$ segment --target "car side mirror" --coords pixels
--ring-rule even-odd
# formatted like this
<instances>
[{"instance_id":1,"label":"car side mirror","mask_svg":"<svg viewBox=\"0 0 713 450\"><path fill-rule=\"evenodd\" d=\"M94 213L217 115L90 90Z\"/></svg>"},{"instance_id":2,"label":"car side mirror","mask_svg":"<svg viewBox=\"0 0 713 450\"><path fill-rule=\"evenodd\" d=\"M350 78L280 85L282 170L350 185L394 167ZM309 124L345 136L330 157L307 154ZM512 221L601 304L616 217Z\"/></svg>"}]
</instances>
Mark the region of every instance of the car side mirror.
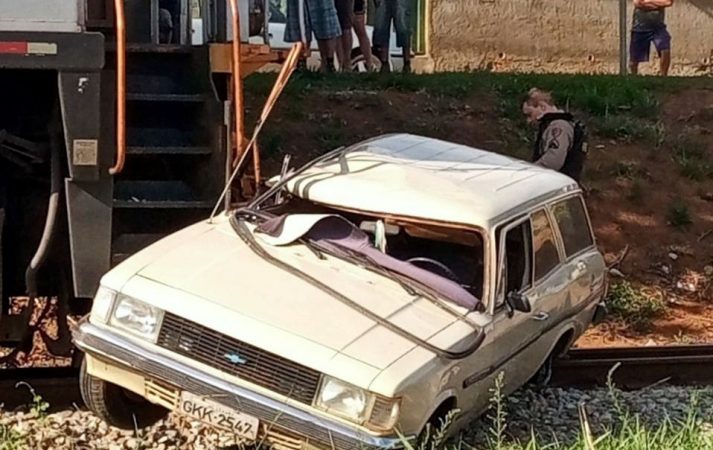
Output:
<instances>
[{"instance_id":1,"label":"car side mirror","mask_svg":"<svg viewBox=\"0 0 713 450\"><path fill-rule=\"evenodd\" d=\"M532 309L531 304L527 296L517 291L513 291L507 294L506 300L511 310L525 313L529 313Z\"/></svg>"}]
</instances>

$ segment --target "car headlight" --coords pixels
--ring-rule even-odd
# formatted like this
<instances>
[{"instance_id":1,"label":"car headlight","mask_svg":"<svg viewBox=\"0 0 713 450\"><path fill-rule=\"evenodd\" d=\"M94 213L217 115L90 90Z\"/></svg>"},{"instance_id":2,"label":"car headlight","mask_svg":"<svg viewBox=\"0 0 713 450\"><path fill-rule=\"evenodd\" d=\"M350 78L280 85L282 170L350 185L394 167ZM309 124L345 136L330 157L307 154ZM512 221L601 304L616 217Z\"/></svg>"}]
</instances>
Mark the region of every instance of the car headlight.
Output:
<instances>
[{"instance_id":1,"label":"car headlight","mask_svg":"<svg viewBox=\"0 0 713 450\"><path fill-rule=\"evenodd\" d=\"M90 315L91 320L95 322L106 323L109 319L115 299L117 295L116 291L100 286L94 298L92 305L91 316Z\"/></svg>"},{"instance_id":2,"label":"car headlight","mask_svg":"<svg viewBox=\"0 0 713 450\"><path fill-rule=\"evenodd\" d=\"M399 399L388 399L334 378L324 376L315 404L316 407L329 413L375 430L386 431L394 427L398 419L400 403Z\"/></svg>"},{"instance_id":3,"label":"car headlight","mask_svg":"<svg viewBox=\"0 0 713 450\"><path fill-rule=\"evenodd\" d=\"M133 298L127 296L119 295L111 316L110 324L130 332L135 335L152 342L156 341L162 320L164 315L164 311L158 308Z\"/></svg>"}]
</instances>

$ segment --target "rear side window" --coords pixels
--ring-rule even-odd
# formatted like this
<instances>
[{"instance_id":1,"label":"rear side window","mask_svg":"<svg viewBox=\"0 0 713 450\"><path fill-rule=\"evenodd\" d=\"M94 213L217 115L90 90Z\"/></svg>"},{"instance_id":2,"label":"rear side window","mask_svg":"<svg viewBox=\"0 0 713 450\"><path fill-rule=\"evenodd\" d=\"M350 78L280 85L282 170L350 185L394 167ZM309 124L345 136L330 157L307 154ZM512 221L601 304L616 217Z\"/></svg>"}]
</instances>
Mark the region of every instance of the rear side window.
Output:
<instances>
[{"instance_id":1,"label":"rear side window","mask_svg":"<svg viewBox=\"0 0 713 450\"><path fill-rule=\"evenodd\" d=\"M593 245L594 244L591 230L582 199L578 196L561 201L553 206L552 211L559 228L567 257L575 254Z\"/></svg>"},{"instance_id":2,"label":"rear side window","mask_svg":"<svg viewBox=\"0 0 713 450\"><path fill-rule=\"evenodd\" d=\"M532 214L532 223L533 243L535 256L534 258L535 280L539 280L551 272L560 262L557 246L553 230L548 217L543 209Z\"/></svg>"}]
</instances>

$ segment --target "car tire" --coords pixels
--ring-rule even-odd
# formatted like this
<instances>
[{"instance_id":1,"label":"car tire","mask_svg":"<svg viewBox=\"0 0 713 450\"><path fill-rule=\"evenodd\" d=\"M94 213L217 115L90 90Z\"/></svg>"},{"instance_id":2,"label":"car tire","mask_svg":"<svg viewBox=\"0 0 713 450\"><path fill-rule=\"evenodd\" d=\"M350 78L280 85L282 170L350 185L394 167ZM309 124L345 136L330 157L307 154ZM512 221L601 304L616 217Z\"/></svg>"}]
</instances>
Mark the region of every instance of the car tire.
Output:
<instances>
[{"instance_id":1,"label":"car tire","mask_svg":"<svg viewBox=\"0 0 713 450\"><path fill-rule=\"evenodd\" d=\"M545 361L532 378L530 379L529 384L540 387L544 387L548 386L552 378L553 364L555 356L554 352L547 356Z\"/></svg>"},{"instance_id":2,"label":"car tire","mask_svg":"<svg viewBox=\"0 0 713 450\"><path fill-rule=\"evenodd\" d=\"M83 401L92 412L110 425L125 430L134 430L149 427L167 416L168 410L158 405L153 404L121 387L90 375L87 371L87 362L85 357L81 363L80 376L80 390Z\"/></svg>"}]
</instances>

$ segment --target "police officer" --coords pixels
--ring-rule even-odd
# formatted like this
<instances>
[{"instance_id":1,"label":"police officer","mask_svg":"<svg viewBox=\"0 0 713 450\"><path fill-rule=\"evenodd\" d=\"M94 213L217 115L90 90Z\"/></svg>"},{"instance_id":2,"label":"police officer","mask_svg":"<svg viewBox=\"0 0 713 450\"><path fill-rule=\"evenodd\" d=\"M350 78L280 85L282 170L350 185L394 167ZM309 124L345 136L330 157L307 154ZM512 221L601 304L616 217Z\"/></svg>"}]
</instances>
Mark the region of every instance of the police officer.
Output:
<instances>
[{"instance_id":1,"label":"police officer","mask_svg":"<svg viewBox=\"0 0 713 450\"><path fill-rule=\"evenodd\" d=\"M521 109L530 123L539 126L533 153L533 163L540 166L561 172L579 182L586 157L586 131L583 124L575 120L571 114L560 109L554 104L551 94L536 88L529 91Z\"/></svg>"}]
</instances>

